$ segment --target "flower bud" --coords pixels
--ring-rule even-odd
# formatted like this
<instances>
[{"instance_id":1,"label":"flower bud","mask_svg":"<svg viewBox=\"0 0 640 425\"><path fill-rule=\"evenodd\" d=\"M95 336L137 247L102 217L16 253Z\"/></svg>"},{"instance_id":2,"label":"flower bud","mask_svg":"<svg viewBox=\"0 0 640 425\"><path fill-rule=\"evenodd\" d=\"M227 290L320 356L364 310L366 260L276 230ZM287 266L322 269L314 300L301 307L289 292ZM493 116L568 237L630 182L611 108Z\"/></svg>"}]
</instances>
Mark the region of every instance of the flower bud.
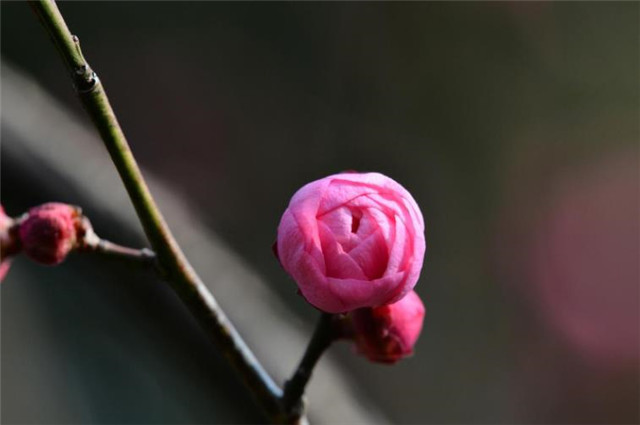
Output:
<instances>
[{"instance_id":1,"label":"flower bud","mask_svg":"<svg viewBox=\"0 0 640 425\"><path fill-rule=\"evenodd\" d=\"M20 223L19 234L25 254L34 261L47 265L55 265L61 263L70 251L78 245L78 232L81 226L82 216L78 207L60 203L47 203L30 209L25 219Z\"/></svg>"},{"instance_id":2,"label":"flower bud","mask_svg":"<svg viewBox=\"0 0 640 425\"><path fill-rule=\"evenodd\" d=\"M422 328L425 312L425 307L417 294L413 290L396 303L375 308L369 308L359 309L351 313L351 320L353 335L357 351L371 361L383 363L394 363L403 358L411 355Z\"/></svg>"},{"instance_id":3,"label":"flower bud","mask_svg":"<svg viewBox=\"0 0 640 425\"><path fill-rule=\"evenodd\" d=\"M293 277L305 299L318 309L331 313L341 313L364 307L375 307L395 302L400 299L416 285L422 267L425 250L424 223L420 209L411 195L397 182L379 173L344 173L329 176L307 184L295 193L280 221L277 238L277 255L284 269Z\"/></svg>"}]
</instances>

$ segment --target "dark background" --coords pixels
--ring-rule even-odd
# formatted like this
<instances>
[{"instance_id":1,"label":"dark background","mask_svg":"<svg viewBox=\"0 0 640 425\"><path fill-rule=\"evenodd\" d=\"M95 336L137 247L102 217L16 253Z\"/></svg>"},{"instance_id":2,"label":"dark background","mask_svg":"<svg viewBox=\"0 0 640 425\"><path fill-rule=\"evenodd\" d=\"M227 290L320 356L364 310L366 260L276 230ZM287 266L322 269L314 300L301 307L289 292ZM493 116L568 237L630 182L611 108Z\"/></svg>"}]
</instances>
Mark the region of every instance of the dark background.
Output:
<instances>
[{"instance_id":1,"label":"dark background","mask_svg":"<svg viewBox=\"0 0 640 425\"><path fill-rule=\"evenodd\" d=\"M427 257L417 289L428 309L425 326L414 357L393 367L369 364L343 347L335 348L357 386L396 423L630 423L638 421L638 224L639 4L634 2L480 3L350 3L64 2L60 7L72 31L80 37L85 56L101 77L138 161L186 198L230 246L256 269L303 320L312 321L317 313L295 295L294 287L270 254L278 220L293 192L307 182L345 169L381 171L403 184L420 204L427 223ZM148 394L125 409L126 373L106 388L96 381L93 395L82 395L100 408L33 414L28 394L14 397L9 422L66 421L101 423L252 422L260 420L229 372L218 384L203 387L212 393L193 395L205 399L229 388L236 405L206 409L204 402L190 407L168 397L157 411L158 397ZM84 118L58 55L26 4L2 2L2 58L18 66ZM27 181L2 157L2 202L13 215L40 201L37 182ZM37 280L65 279L64 268L28 272L30 264L20 262L2 285L19 285L18 278ZM188 373L196 374L212 350L193 335L194 350L204 352ZM65 337L42 345L72 352ZM93 266L78 259L69 273L89 272ZM73 400L78 389L71 380L60 387ZM3 324L14 319L3 293ZM57 297L59 304L32 305L54 311L69 308ZM154 343L159 351L172 340L157 335ZM13 391L3 382L3 406L7 412L6 394ZM4 343L3 360L12 354ZM136 350L134 332L128 350ZM85 359L88 374L95 365Z\"/></svg>"}]
</instances>

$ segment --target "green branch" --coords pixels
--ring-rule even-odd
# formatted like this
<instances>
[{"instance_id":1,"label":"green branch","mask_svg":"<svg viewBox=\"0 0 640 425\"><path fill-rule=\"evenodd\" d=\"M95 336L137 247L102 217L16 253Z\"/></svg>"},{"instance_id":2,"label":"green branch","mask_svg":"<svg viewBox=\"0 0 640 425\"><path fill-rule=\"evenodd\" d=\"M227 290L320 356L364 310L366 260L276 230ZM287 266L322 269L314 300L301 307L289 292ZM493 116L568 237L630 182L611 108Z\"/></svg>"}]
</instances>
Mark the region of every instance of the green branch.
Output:
<instances>
[{"instance_id":1,"label":"green branch","mask_svg":"<svg viewBox=\"0 0 640 425\"><path fill-rule=\"evenodd\" d=\"M71 34L55 2L51 0L29 1L32 8L49 34L62 57L74 83L77 94L96 127L120 175L151 245L156 254L159 268L163 275L209 336L236 370L257 401L271 420L281 420L281 390L264 369L242 339L216 301L190 265L171 233L146 184L99 79L83 57L78 38Z\"/></svg>"}]
</instances>

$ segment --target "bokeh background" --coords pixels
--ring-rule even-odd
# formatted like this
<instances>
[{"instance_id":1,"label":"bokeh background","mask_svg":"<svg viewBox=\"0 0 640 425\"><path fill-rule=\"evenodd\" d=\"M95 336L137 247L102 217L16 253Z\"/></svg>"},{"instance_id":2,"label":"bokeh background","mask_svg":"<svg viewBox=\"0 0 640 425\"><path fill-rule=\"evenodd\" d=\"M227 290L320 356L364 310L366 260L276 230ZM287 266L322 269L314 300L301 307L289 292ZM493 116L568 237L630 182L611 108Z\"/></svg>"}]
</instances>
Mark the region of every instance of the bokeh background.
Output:
<instances>
[{"instance_id":1,"label":"bokeh background","mask_svg":"<svg viewBox=\"0 0 640 425\"><path fill-rule=\"evenodd\" d=\"M380 420L396 423L631 423L639 422L639 195L638 154L640 103L638 2L337 3L65 2L60 6L72 31L80 37L85 55L101 77L138 161L190 207L194 216L262 278L302 325L313 323L318 313L295 295L295 287L270 254L278 220L294 190L309 181L343 170L376 170L393 177L412 192L427 219L426 263L417 290L427 305L426 323L414 357L393 367L367 363L342 344L330 353L362 406L377 405ZM263 420L243 389L169 293L149 275L96 259L73 258L57 269L46 269L17 258L2 288L2 422L9 423L255 423ZM2 60L39 84L89 127L56 51L25 3L1 2ZM142 239L120 230L108 214L73 191L73 183L57 180L55 166L30 162L28 156L2 149L2 203L12 215L52 198L86 206L102 234L141 245ZM3 145L15 137L3 115ZM242 309L242 299L226 300L226 309ZM320 408L329 410L342 403L340 399Z\"/></svg>"}]
</instances>

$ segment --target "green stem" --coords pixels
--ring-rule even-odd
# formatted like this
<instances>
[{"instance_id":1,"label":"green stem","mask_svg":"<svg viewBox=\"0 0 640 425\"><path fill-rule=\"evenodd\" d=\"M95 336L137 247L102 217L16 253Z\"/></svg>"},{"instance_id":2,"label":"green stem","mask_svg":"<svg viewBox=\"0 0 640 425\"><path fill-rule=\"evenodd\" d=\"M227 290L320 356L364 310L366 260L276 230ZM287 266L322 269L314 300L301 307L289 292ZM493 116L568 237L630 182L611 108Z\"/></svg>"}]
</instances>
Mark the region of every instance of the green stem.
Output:
<instances>
[{"instance_id":1,"label":"green stem","mask_svg":"<svg viewBox=\"0 0 640 425\"><path fill-rule=\"evenodd\" d=\"M206 332L236 370L257 401L271 420L278 420L281 409L280 404L281 390L260 364L187 260L170 231L145 182L100 81L83 57L78 38L71 34L54 0L29 1L32 8L49 34L62 57L74 83L78 96L99 132L106 147L120 175L151 245L157 256L159 268L166 279Z\"/></svg>"},{"instance_id":2,"label":"green stem","mask_svg":"<svg viewBox=\"0 0 640 425\"><path fill-rule=\"evenodd\" d=\"M322 313L310 342L297 368L292 376L285 384L282 400L284 411L287 416L286 421L289 423L303 423L307 421L304 417L305 407L303 398L306 386L310 380L314 368L324 352L338 337L335 324L335 316L328 313Z\"/></svg>"}]
</instances>

